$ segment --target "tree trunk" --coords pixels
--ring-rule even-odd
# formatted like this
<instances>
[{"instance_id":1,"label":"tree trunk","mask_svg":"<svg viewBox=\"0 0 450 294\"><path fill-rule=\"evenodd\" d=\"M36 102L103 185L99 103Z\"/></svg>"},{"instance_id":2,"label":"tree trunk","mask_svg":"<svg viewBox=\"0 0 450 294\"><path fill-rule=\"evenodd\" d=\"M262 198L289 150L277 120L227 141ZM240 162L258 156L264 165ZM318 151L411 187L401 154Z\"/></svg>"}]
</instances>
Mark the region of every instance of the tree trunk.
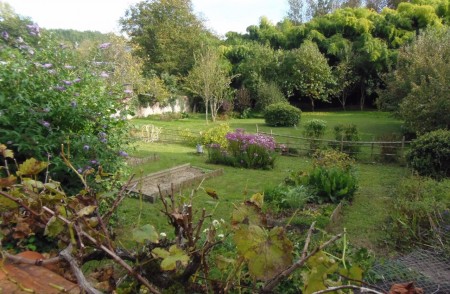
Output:
<instances>
[{"instance_id":1,"label":"tree trunk","mask_svg":"<svg viewBox=\"0 0 450 294\"><path fill-rule=\"evenodd\" d=\"M312 110L313 113L315 111L315 107L314 100L313 98L310 98Z\"/></svg>"},{"instance_id":2,"label":"tree trunk","mask_svg":"<svg viewBox=\"0 0 450 294\"><path fill-rule=\"evenodd\" d=\"M205 114L206 124L208 124L208 109L209 105L208 104L208 100L205 100L205 108L206 112Z\"/></svg>"},{"instance_id":3,"label":"tree trunk","mask_svg":"<svg viewBox=\"0 0 450 294\"><path fill-rule=\"evenodd\" d=\"M365 98L365 94L364 85L362 82L360 87L361 91L360 104L360 109L361 111L364 110Z\"/></svg>"}]
</instances>

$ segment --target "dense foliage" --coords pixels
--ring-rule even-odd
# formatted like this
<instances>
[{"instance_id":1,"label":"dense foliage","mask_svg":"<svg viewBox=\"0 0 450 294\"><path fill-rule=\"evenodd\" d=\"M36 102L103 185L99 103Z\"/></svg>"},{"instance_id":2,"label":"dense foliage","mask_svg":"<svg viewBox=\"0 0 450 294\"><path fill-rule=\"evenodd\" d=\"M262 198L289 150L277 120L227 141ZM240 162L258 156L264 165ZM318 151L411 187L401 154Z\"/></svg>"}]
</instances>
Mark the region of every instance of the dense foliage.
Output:
<instances>
[{"instance_id":1,"label":"dense foliage","mask_svg":"<svg viewBox=\"0 0 450 294\"><path fill-rule=\"evenodd\" d=\"M91 59L81 60L74 50L60 46L44 33L35 24L26 26L29 35L23 38L3 30L0 42L0 136L8 146L20 155L19 160L31 157L46 161L53 157L49 172L51 178L68 184L75 175L65 165L59 155L64 144L73 165L82 173L100 165L111 171L117 170L121 165L127 142L127 118L128 112L123 100L130 96L120 83L111 84L107 82L112 70L101 62L95 62ZM110 49L108 43L92 49L97 61L102 60L103 53ZM32 41L26 42L31 37Z\"/></svg>"},{"instance_id":2,"label":"dense foliage","mask_svg":"<svg viewBox=\"0 0 450 294\"><path fill-rule=\"evenodd\" d=\"M391 216L385 225L389 227L389 241L400 250L410 250L411 247L424 244L446 250L447 253L450 252L449 242L450 230L450 181L438 182L428 178L416 177L412 177L403 180L399 185L393 195L394 199L394 203Z\"/></svg>"},{"instance_id":3,"label":"dense foliage","mask_svg":"<svg viewBox=\"0 0 450 294\"><path fill-rule=\"evenodd\" d=\"M305 185L313 192L310 200L319 203L338 203L344 200L351 201L358 187L358 183L353 162L353 161L347 154L332 150L317 151L314 157L313 166L312 170L308 172L296 172L286 179L286 184L293 186Z\"/></svg>"},{"instance_id":4,"label":"dense foliage","mask_svg":"<svg viewBox=\"0 0 450 294\"><path fill-rule=\"evenodd\" d=\"M353 124L340 124L334 127L334 132L335 140L341 143L330 143L331 147L347 154L352 157L357 158L360 148L360 146L354 143L360 140L358 131L357 126Z\"/></svg>"},{"instance_id":5,"label":"dense foliage","mask_svg":"<svg viewBox=\"0 0 450 294\"><path fill-rule=\"evenodd\" d=\"M450 55L450 28L429 30L419 36L417 40L410 45L403 48L399 53L397 69L391 73L386 78L386 89L381 92L379 103L382 108L397 111L401 117L405 120L406 127L411 131L422 133L438 129L450 129L450 96L447 85L450 84L450 64L448 58Z\"/></svg>"},{"instance_id":6,"label":"dense foliage","mask_svg":"<svg viewBox=\"0 0 450 294\"><path fill-rule=\"evenodd\" d=\"M267 106L264 111L264 118L267 125L276 127L287 126L287 127L298 126L300 122L301 110L297 108L286 103L278 103Z\"/></svg>"},{"instance_id":7,"label":"dense foliage","mask_svg":"<svg viewBox=\"0 0 450 294\"><path fill-rule=\"evenodd\" d=\"M412 142L410 151L407 155L407 159L410 165L419 175L432 177L439 179L447 177L450 177L450 131L446 130L438 130L424 134Z\"/></svg>"}]
</instances>

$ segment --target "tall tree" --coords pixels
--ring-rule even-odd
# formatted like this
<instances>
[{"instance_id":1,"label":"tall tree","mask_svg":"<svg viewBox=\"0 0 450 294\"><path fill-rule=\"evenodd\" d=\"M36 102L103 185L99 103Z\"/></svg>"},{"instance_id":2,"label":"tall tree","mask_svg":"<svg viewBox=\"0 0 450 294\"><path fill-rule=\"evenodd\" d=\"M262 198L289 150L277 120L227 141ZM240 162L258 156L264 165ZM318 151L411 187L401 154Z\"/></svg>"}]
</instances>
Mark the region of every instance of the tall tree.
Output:
<instances>
[{"instance_id":1,"label":"tall tree","mask_svg":"<svg viewBox=\"0 0 450 294\"><path fill-rule=\"evenodd\" d=\"M153 70L159 75L165 72L170 74L185 76L192 67L194 63L194 51L199 48L202 41L202 37L208 35L201 20L194 14L191 1L189 0L145 0L133 6L126 12L125 17L121 18L122 31L128 34L131 38L132 42L140 46L140 56L146 59L146 68Z\"/></svg>"},{"instance_id":2,"label":"tall tree","mask_svg":"<svg viewBox=\"0 0 450 294\"><path fill-rule=\"evenodd\" d=\"M301 24L303 21L303 7L304 5L303 0L288 0L289 9L287 13L287 18L293 22L295 24Z\"/></svg>"},{"instance_id":3,"label":"tall tree","mask_svg":"<svg viewBox=\"0 0 450 294\"><path fill-rule=\"evenodd\" d=\"M450 81L450 65L449 61L450 51L450 30L447 26L446 28L426 31L419 36L419 38L409 45L400 50L397 69L389 74L386 78L386 89L381 91L378 105L384 109L398 111L401 116L405 121L406 125L410 130L422 133L438 129L450 129L450 93L449 89Z\"/></svg>"},{"instance_id":4,"label":"tall tree","mask_svg":"<svg viewBox=\"0 0 450 294\"><path fill-rule=\"evenodd\" d=\"M217 116L218 111L223 104L225 100L231 98L231 90L230 85L232 81L233 77L229 75L230 66L227 66L221 58L220 54L213 48L208 47L197 58L194 66L186 79L186 84L191 92L195 93L203 99L206 109L206 121L208 121L208 108L210 109L212 121L215 121Z\"/></svg>"},{"instance_id":5,"label":"tall tree","mask_svg":"<svg viewBox=\"0 0 450 294\"><path fill-rule=\"evenodd\" d=\"M295 49L287 53L283 65L283 71L285 74L285 88L286 92L291 93L297 91L301 97L307 98L310 100L312 109L314 112L315 104L315 100L328 101L330 92L335 82L330 66L328 64L327 60L319 50L316 44L311 41L306 41L301 45L299 49Z\"/></svg>"}]
</instances>

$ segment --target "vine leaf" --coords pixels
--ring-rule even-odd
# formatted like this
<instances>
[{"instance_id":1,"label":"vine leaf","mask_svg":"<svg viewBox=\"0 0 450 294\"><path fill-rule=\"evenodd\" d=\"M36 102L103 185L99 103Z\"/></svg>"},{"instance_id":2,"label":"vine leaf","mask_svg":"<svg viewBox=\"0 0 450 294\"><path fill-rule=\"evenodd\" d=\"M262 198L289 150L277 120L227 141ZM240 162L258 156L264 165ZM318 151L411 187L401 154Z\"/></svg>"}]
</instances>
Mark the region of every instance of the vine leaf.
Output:
<instances>
[{"instance_id":1,"label":"vine leaf","mask_svg":"<svg viewBox=\"0 0 450 294\"><path fill-rule=\"evenodd\" d=\"M291 241L286 236L284 229L279 227L276 227L269 231L268 231L261 227L254 225L250 225L248 226L241 226L234 236L234 240L239 254L245 258L248 263L249 271L251 275L258 279L267 281L272 278L282 270L292 264L292 254L293 246Z\"/></svg>"},{"instance_id":2,"label":"vine leaf","mask_svg":"<svg viewBox=\"0 0 450 294\"><path fill-rule=\"evenodd\" d=\"M320 251L308 259L307 263L309 270L302 273L304 285L302 293L308 294L327 289L327 285L325 283L329 274L335 273L338 269L338 264L332 259L327 256L323 251Z\"/></svg>"},{"instance_id":3,"label":"vine leaf","mask_svg":"<svg viewBox=\"0 0 450 294\"><path fill-rule=\"evenodd\" d=\"M23 178L22 183L28 190L33 191L40 190L44 189L44 185L41 181L37 181L30 178Z\"/></svg>"},{"instance_id":4,"label":"vine leaf","mask_svg":"<svg viewBox=\"0 0 450 294\"><path fill-rule=\"evenodd\" d=\"M11 175L5 178L0 178L0 188L4 188L12 186L16 182L17 178L15 176Z\"/></svg>"},{"instance_id":5,"label":"vine leaf","mask_svg":"<svg viewBox=\"0 0 450 294\"><path fill-rule=\"evenodd\" d=\"M49 237L55 237L64 231L65 227L64 223L56 217L54 216L52 216L47 223L45 228L44 235L48 236Z\"/></svg>"},{"instance_id":6,"label":"vine leaf","mask_svg":"<svg viewBox=\"0 0 450 294\"><path fill-rule=\"evenodd\" d=\"M139 228L135 228L132 233L133 239L133 240L139 243L144 243L145 241L149 241L153 243L158 243L159 241L158 234L156 230L153 225L147 224Z\"/></svg>"},{"instance_id":7,"label":"vine leaf","mask_svg":"<svg viewBox=\"0 0 450 294\"><path fill-rule=\"evenodd\" d=\"M33 176L38 174L46 168L47 168L48 164L47 162L42 162L35 159L31 158L26 160L26 161L19 165L19 168L16 175L21 176L26 175Z\"/></svg>"},{"instance_id":8,"label":"vine leaf","mask_svg":"<svg viewBox=\"0 0 450 294\"><path fill-rule=\"evenodd\" d=\"M363 270L358 266L357 265L353 265L348 269L341 268L340 273L341 275L349 278L356 281L361 281L363 277ZM358 284L360 284L359 282Z\"/></svg>"},{"instance_id":9,"label":"vine leaf","mask_svg":"<svg viewBox=\"0 0 450 294\"><path fill-rule=\"evenodd\" d=\"M249 201L236 207L233 212L231 222L234 227L240 224L251 225L255 225L259 226L261 225L265 225L265 219L261 212L261 209L257 206Z\"/></svg>"},{"instance_id":10,"label":"vine leaf","mask_svg":"<svg viewBox=\"0 0 450 294\"><path fill-rule=\"evenodd\" d=\"M153 253L156 257L163 258L162 262L161 263L161 269L166 271L175 270L177 267L177 263L180 263L185 266L188 262L189 260L189 256L185 254L185 252L177 247L176 245L172 245L169 249L169 251L167 251L161 248L156 248L152 250L152 255Z\"/></svg>"},{"instance_id":11,"label":"vine leaf","mask_svg":"<svg viewBox=\"0 0 450 294\"><path fill-rule=\"evenodd\" d=\"M264 203L264 196L262 194L258 193L254 194L253 194L249 201L254 204L259 208L261 209Z\"/></svg>"},{"instance_id":12,"label":"vine leaf","mask_svg":"<svg viewBox=\"0 0 450 294\"><path fill-rule=\"evenodd\" d=\"M215 261L218 269L220 270L224 270L228 268L228 266L236 263L237 262L233 259L228 258L222 255L218 255L215 257Z\"/></svg>"},{"instance_id":13,"label":"vine leaf","mask_svg":"<svg viewBox=\"0 0 450 294\"><path fill-rule=\"evenodd\" d=\"M7 146L3 144L0 144L0 152L3 156L5 158L14 158L14 155L12 150L8 149L7 150Z\"/></svg>"},{"instance_id":14,"label":"vine leaf","mask_svg":"<svg viewBox=\"0 0 450 294\"><path fill-rule=\"evenodd\" d=\"M89 215L93 213L97 207L98 206L89 205L84 207L80 210L77 213L78 216L81 217Z\"/></svg>"}]
</instances>

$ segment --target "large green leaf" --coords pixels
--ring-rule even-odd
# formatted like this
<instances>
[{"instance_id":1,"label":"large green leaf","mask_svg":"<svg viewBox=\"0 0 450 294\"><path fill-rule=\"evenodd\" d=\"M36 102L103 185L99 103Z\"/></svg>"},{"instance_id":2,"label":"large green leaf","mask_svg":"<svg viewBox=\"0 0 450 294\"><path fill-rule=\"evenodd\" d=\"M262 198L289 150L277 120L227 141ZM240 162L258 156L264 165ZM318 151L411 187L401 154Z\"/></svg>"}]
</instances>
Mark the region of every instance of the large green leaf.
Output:
<instances>
[{"instance_id":1,"label":"large green leaf","mask_svg":"<svg viewBox=\"0 0 450 294\"><path fill-rule=\"evenodd\" d=\"M232 214L232 222L231 220L232 225L237 225L241 224L250 225L264 225L265 221L264 217L261 212L258 206L250 202L246 202L235 208Z\"/></svg>"},{"instance_id":2,"label":"large green leaf","mask_svg":"<svg viewBox=\"0 0 450 294\"><path fill-rule=\"evenodd\" d=\"M60 220L54 216L52 216L47 223L45 229L44 234L49 237L55 237L61 233L65 228L65 224Z\"/></svg>"},{"instance_id":3,"label":"large green leaf","mask_svg":"<svg viewBox=\"0 0 450 294\"><path fill-rule=\"evenodd\" d=\"M338 270L338 264L331 258L326 255L323 251L320 251L308 259L307 263L309 270L302 273L304 286L301 292L307 294L327 289L327 285L326 283L328 275L334 273Z\"/></svg>"},{"instance_id":4,"label":"large green leaf","mask_svg":"<svg viewBox=\"0 0 450 294\"><path fill-rule=\"evenodd\" d=\"M291 241L286 236L284 229L279 227L276 227L269 231L268 231L261 227L253 225L241 226L234 236L234 240L239 254L247 260L250 274L256 278L262 280L268 280L272 278L282 270L292 264L292 254L293 246Z\"/></svg>"},{"instance_id":5,"label":"large green leaf","mask_svg":"<svg viewBox=\"0 0 450 294\"><path fill-rule=\"evenodd\" d=\"M20 176L27 175L31 176L39 174L42 171L46 168L47 168L48 164L47 162L42 162L37 160L33 158L31 158L26 160L26 161L19 165L19 170L17 171L17 175Z\"/></svg>"},{"instance_id":6,"label":"large green leaf","mask_svg":"<svg viewBox=\"0 0 450 294\"><path fill-rule=\"evenodd\" d=\"M153 243L158 243L159 241L158 234L156 230L153 225L147 224L139 228L135 228L133 231L132 236L133 236L133 240L140 243L144 243L145 241L149 241Z\"/></svg>"},{"instance_id":7,"label":"large green leaf","mask_svg":"<svg viewBox=\"0 0 450 294\"><path fill-rule=\"evenodd\" d=\"M187 265L187 264L189 260L189 256L182 250L175 245L172 245L169 249L169 251L163 250L165 249L157 248L153 249L152 252L156 257L163 258L163 259L160 266L162 270L170 271L171 270L175 270L177 267L177 263L179 263L184 266Z\"/></svg>"}]
</instances>

